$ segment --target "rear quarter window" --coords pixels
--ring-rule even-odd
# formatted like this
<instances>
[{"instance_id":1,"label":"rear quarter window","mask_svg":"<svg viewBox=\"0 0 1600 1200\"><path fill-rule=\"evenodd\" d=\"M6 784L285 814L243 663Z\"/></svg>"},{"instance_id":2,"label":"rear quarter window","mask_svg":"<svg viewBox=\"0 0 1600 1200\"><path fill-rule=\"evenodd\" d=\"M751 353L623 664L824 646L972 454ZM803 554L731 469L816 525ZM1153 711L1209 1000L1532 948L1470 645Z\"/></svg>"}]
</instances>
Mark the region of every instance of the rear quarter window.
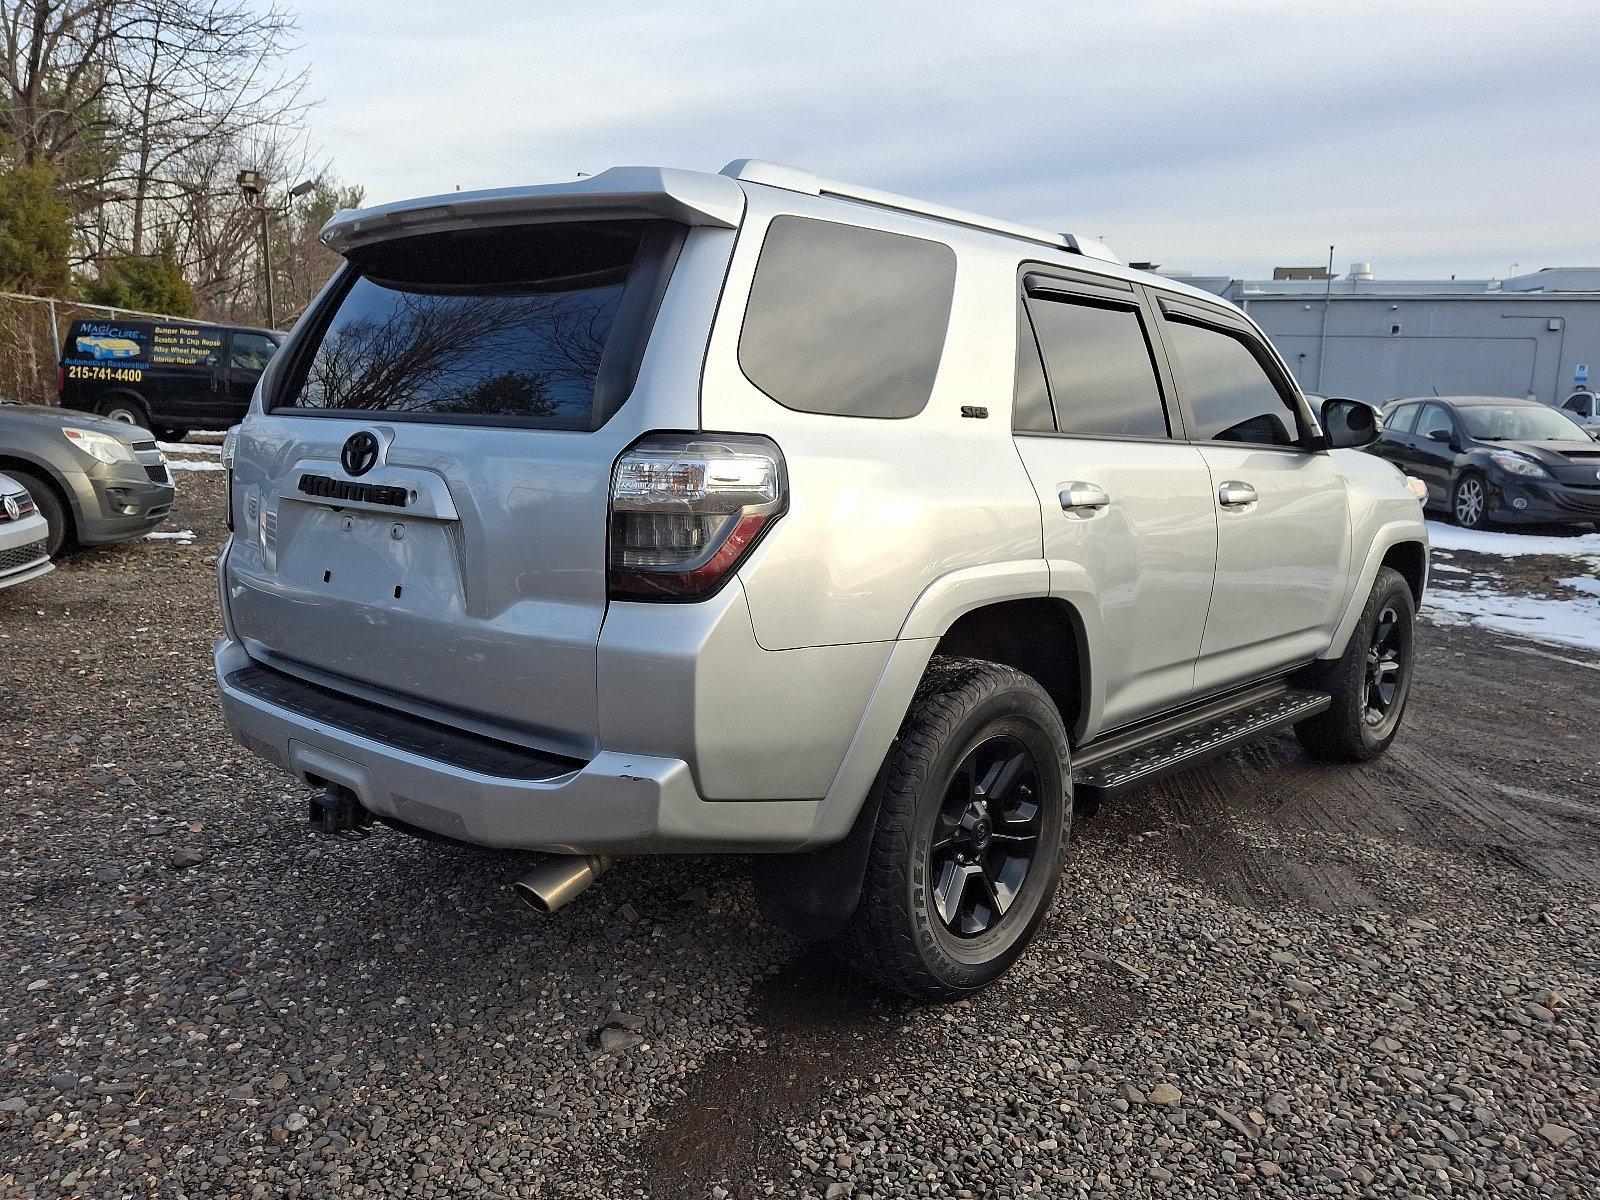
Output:
<instances>
[{"instance_id":1,"label":"rear quarter window","mask_svg":"<svg viewBox=\"0 0 1600 1200\"><path fill-rule=\"evenodd\" d=\"M756 268L737 349L742 371L754 385L785 408L817 414L892 419L912 417L923 410L931 394L949 323L955 273L955 252L943 243L817 219L783 215L770 222Z\"/></svg>"}]
</instances>

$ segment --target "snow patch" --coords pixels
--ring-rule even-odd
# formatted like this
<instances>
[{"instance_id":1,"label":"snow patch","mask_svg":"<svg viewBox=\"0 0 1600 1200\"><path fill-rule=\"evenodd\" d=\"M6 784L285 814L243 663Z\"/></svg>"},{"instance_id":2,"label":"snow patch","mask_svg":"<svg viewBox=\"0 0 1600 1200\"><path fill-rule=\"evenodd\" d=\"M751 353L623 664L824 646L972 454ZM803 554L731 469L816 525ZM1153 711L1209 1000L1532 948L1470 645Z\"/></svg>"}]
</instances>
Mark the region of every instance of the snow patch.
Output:
<instances>
[{"instance_id":1,"label":"snow patch","mask_svg":"<svg viewBox=\"0 0 1600 1200\"><path fill-rule=\"evenodd\" d=\"M198 460L170 460L166 464L170 470L213 471L220 471L224 469L220 461Z\"/></svg>"},{"instance_id":2,"label":"snow patch","mask_svg":"<svg viewBox=\"0 0 1600 1200\"><path fill-rule=\"evenodd\" d=\"M221 446L213 445L183 443L157 442L158 448L168 455L178 454L216 456L220 456Z\"/></svg>"},{"instance_id":3,"label":"snow patch","mask_svg":"<svg viewBox=\"0 0 1600 1200\"><path fill-rule=\"evenodd\" d=\"M1429 591L1424 601L1423 616L1442 626L1467 624L1548 644L1571 647L1600 653L1600 603L1590 599L1563 599L1498 594L1480 590L1464 592L1435 589Z\"/></svg>"},{"instance_id":4,"label":"snow patch","mask_svg":"<svg viewBox=\"0 0 1600 1200\"><path fill-rule=\"evenodd\" d=\"M1471 530L1430 520L1427 525L1431 549L1439 550L1456 550L1507 557L1549 555L1600 559L1600 533L1566 537L1547 535L1532 535L1482 530Z\"/></svg>"},{"instance_id":5,"label":"snow patch","mask_svg":"<svg viewBox=\"0 0 1600 1200\"><path fill-rule=\"evenodd\" d=\"M195 537L194 530L180 530L178 531L157 531L146 534L146 539L153 540L176 540L190 543Z\"/></svg>"}]
</instances>

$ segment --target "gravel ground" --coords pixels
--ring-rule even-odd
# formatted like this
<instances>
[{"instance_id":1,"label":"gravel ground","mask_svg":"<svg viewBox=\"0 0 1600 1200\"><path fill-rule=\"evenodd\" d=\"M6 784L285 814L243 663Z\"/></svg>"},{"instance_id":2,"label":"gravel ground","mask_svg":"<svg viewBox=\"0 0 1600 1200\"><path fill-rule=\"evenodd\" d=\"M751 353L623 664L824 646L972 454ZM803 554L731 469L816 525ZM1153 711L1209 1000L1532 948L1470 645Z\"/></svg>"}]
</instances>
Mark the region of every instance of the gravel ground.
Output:
<instances>
[{"instance_id":1,"label":"gravel ground","mask_svg":"<svg viewBox=\"0 0 1600 1200\"><path fill-rule=\"evenodd\" d=\"M170 528L196 534L74 556L38 584L0 593L0 793L0 931L9 983L0 993L0 1193L7 1197L1077 1196L1593 1196L1599 1175L1600 783L1593 729L1598 665L1574 654L1556 660L1471 629L1421 629L1425 659L1408 728L1385 761L1358 771L1319 767L1282 737L1136 794L1079 823L1065 889L1034 953L1005 982L958 1006L919 1009L867 993L823 957L759 925L737 861L694 859L624 865L557 918L535 918L508 894L523 858L417 842L383 829L363 841L318 840L304 825L305 790L231 747L208 680L221 476L188 471Z\"/></svg>"}]
</instances>

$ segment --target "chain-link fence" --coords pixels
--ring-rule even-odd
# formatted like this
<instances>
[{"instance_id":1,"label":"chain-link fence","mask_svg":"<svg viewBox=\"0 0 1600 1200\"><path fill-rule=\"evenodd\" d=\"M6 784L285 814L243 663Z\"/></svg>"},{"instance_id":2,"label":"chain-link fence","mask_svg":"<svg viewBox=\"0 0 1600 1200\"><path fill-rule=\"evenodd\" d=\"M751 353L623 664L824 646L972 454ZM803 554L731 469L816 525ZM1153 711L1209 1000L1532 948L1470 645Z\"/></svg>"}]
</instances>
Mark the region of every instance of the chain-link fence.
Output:
<instances>
[{"instance_id":1,"label":"chain-link fence","mask_svg":"<svg viewBox=\"0 0 1600 1200\"><path fill-rule=\"evenodd\" d=\"M10 293L0 293L0 397L33 404L52 405L58 401L57 367L61 357L61 342L70 323L80 317L106 314L140 319L181 320L186 324L205 324L192 319L93 304Z\"/></svg>"}]
</instances>

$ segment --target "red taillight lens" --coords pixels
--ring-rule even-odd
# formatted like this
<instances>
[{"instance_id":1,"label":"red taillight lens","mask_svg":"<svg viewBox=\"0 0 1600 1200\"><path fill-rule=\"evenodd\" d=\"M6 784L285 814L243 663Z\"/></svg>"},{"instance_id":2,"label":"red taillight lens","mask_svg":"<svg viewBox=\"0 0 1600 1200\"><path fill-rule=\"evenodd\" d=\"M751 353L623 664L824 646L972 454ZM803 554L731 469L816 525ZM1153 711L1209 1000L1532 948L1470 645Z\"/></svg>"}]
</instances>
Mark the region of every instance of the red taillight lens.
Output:
<instances>
[{"instance_id":1,"label":"red taillight lens","mask_svg":"<svg viewBox=\"0 0 1600 1200\"><path fill-rule=\"evenodd\" d=\"M58 397L64 390L66 377L65 370L63 366L58 365L56 377L57 379L57 387Z\"/></svg>"},{"instance_id":2,"label":"red taillight lens","mask_svg":"<svg viewBox=\"0 0 1600 1200\"><path fill-rule=\"evenodd\" d=\"M656 434L642 439L621 456L614 471L611 502L608 590L611 599L693 600L709 595L721 585L787 505L787 485L781 451L767 438L750 435L698 434Z\"/></svg>"},{"instance_id":3,"label":"red taillight lens","mask_svg":"<svg viewBox=\"0 0 1600 1200\"><path fill-rule=\"evenodd\" d=\"M220 456L225 475L225 497L226 511L225 516L226 528L230 533L234 532L234 465L240 426L236 425L229 428L225 436Z\"/></svg>"}]
</instances>

